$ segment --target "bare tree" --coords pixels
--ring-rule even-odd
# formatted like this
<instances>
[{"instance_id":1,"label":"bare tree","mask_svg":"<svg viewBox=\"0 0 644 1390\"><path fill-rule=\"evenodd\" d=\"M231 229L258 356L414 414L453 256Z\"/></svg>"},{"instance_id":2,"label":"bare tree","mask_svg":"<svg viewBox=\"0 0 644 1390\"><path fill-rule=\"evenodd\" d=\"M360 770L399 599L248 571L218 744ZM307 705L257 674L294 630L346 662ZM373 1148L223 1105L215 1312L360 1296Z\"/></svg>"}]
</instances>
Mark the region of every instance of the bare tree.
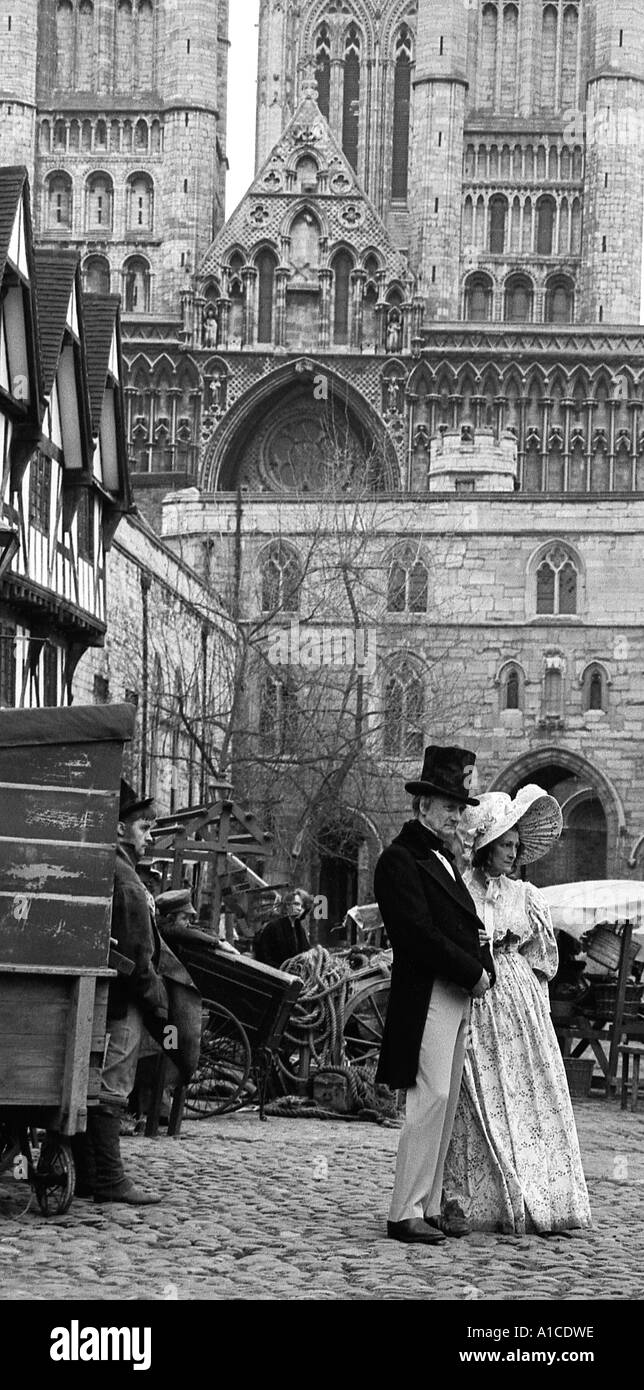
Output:
<instances>
[{"instance_id":1,"label":"bare tree","mask_svg":"<svg viewBox=\"0 0 644 1390\"><path fill-rule=\"evenodd\" d=\"M165 723L181 730L181 757L197 747L209 779L233 783L237 797L247 800L273 834L277 862L305 866L328 849L330 826L336 854L351 853L351 808L363 808L383 825L394 816L403 766L419 767L427 733L449 739L468 722L462 686L467 654L460 647L458 599L450 601L450 627L432 623L444 584L428 535L415 533L406 538L396 534L401 502L388 500L370 483L359 487L346 454L338 449L315 498L292 487L282 498L228 500L219 532L211 534L205 551L210 605L203 617L201 650L191 649L167 623L158 657L164 673ZM177 542L186 559L195 563L195 547ZM213 514L214 524L225 506L222 500Z\"/></svg>"}]
</instances>

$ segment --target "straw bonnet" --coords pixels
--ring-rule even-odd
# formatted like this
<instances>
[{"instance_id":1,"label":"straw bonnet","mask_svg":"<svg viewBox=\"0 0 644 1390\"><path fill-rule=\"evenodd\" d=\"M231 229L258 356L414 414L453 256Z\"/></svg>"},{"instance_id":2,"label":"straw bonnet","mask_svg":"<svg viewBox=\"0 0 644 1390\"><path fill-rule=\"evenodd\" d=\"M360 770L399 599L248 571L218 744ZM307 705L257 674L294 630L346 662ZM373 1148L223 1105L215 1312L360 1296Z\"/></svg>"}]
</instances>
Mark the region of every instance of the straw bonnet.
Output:
<instances>
[{"instance_id":1,"label":"straw bonnet","mask_svg":"<svg viewBox=\"0 0 644 1390\"><path fill-rule=\"evenodd\" d=\"M513 827L519 834L521 863L535 862L546 854L562 833L563 819L559 803L536 784L530 784L520 789L513 798L504 792L482 793L478 808L466 808L459 828L464 843L471 847L469 853L474 853L491 844Z\"/></svg>"}]
</instances>

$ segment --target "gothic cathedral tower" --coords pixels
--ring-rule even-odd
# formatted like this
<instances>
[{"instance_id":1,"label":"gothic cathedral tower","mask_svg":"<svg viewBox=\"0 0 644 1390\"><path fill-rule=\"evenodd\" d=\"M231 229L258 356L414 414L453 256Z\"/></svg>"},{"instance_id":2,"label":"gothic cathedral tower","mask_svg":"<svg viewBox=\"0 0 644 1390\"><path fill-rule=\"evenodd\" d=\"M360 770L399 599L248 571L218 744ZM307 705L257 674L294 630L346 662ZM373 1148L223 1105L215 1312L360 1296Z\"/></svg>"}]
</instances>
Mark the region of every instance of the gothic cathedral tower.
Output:
<instances>
[{"instance_id":1,"label":"gothic cathedral tower","mask_svg":"<svg viewBox=\"0 0 644 1390\"><path fill-rule=\"evenodd\" d=\"M82 252L84 281L89 288L122 293L124 314L178 317L180 293L224 219L225 119L227 89L228 0L199 0L199 5L177 0L40 0L38 7L38 121L35 168L36 225L41 242L76 247ZM11 2L12 15L34 9L33 4ZM26 86L29 43L25 40L21 55ZM32 38L26 19L22 26Z\"/></svg>"},{"instance_id":2,"label":"gothic cathedral tower","mask_svg":"<svg viewBox=\"0 0 644 1390\"><path fill-rule=\"evenodd\" d=\"M418 292L425 302L428 319L457 319L459 315L459 273L460 263L463 153L467 89L468 8L451 0L419 0L416 63L413 81L414 109L411 169L411 201L413 230L411 260L418 278Z\"/></svg>"},{"instance_id":3,"label":"gothic cathedral tower","mask_svg":"<svg viewBox=\"0 0 644 1390\"><path fill-rule=\"evenodd\" d=\"M0 162L7 164L25 164L33 181L36 115L37 27L34 21L34 0L2 0L0 8Z\"/></svg>"},{"instance_id":4,"label":"gothic cathedral tower","mask_svg":"<svg viewBox=\"0 0 644 1390\"><path fill-rule=\"evenodd\" d=\"M586 169L584 199L584 228L579 319L586 322L643 323L644 317L643 244L644 190L644 6L628 0L596 0L594 20L594 61L588 85L586 113Z\"/></svg>"}]
</instances>

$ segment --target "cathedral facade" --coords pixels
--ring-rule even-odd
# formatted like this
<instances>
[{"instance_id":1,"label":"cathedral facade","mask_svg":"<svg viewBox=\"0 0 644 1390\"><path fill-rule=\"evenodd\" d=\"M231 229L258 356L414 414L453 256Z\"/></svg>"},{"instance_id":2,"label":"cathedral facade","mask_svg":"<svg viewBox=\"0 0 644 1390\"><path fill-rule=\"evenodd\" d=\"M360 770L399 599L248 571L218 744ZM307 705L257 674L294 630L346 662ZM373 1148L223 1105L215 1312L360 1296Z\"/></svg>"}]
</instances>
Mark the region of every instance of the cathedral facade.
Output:
<instances>
[{"instance_id":1,"label":"cathedral facade","mask_svg":"<svg viewBox=\"0 0 644 1390\"><path fill-rule=\"evenodd\" d=\"M25 62L3 86L5 128L29 144L35 174L37 230L44 244L80 246L86 280L122 292L129 439L138 504L186 561L231 602L237 620L270 645L276 630L289 642L247 685L244 777L263 766L268 785L279 776L290 811L282 858L330 898L332 917L369 893L374 858L406 805L401 783L417 768L424 741L450 739L477 748L481 787L541 782L563 801L566 835L548 877L642 876L644 761L641 750L644 679L641 554L644 513L644 347L642 289L644 182L644 7L621 0L378 0L262 0L260 8L256 170L250 189L227 223L223 220L227 6L158 0L44 0L31 80ZM297 709L304 632L321 670L333 672L336 732ZM335 769L330 789L309 765L316 790L306 800L295 757L308 723L322 762ZM328 628L353 637L351 699L344 703L334 659L323 656ZM351 738L337 735L350 704ZM14 34L23 7L12 4Z\"/></svg>"}]
</instances>

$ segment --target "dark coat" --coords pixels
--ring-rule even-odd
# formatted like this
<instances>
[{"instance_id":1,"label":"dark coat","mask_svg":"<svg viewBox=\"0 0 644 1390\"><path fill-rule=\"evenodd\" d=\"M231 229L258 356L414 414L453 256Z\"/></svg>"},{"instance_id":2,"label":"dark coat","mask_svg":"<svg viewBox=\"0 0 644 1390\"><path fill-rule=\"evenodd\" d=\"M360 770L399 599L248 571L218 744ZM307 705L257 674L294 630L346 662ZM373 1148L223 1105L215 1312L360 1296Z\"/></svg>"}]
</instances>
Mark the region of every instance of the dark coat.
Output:
<instances>
[{"instance_id":1,"label":"dark coat","mask_svg":"<svg viewBox=\"0 0 644 1390\"><path fill-rule=\"evenodd\" d=\"M126 848L119 844L116 854L111 933L116 942L117 950L135 964L131 975L119 974L110 984L108 1000L108 1020L125 1017L129 1003L140 1008L143 1021L152 1036L176 1064L183 1078L187 1080L196 1068L199 1055L201 1030L201 998L188 973L158 933L147 893ZM177 1047L166 1046L174 1041L173 1035L166 1031L169 1025L177 1029Z\"/></svg>"},{"instance_id":2,"label":"dark coat","mask_svg":"<svg viewBox=\"0 0 644 1390\"><path fill-rule=\"evenodd\" d=\"M279 969L286 960L310 950L310 942L302 918L295 919L285 915L269 919L256 935L253 945L255 959L262 963Z\"/></svg>"},{"instance_id":3,"label":"dark coat","mask_svg":"<svg viewBox=\"0 0 644 1390\"><path fill-rule=\"evenodd\" d=\"M416 820L406 822L400 834L379 858L375 872L375 894L393 950L391 989L376 1080L395 1088L407 1088L415 1084L421 1043L434 980L437 976L471 992L485 969L494 981L494 969L488 946L479 945L480 922L472 899L455 865L455 881L431 849L445 850L440 841Z\"/></svg>"}]
</instances>

